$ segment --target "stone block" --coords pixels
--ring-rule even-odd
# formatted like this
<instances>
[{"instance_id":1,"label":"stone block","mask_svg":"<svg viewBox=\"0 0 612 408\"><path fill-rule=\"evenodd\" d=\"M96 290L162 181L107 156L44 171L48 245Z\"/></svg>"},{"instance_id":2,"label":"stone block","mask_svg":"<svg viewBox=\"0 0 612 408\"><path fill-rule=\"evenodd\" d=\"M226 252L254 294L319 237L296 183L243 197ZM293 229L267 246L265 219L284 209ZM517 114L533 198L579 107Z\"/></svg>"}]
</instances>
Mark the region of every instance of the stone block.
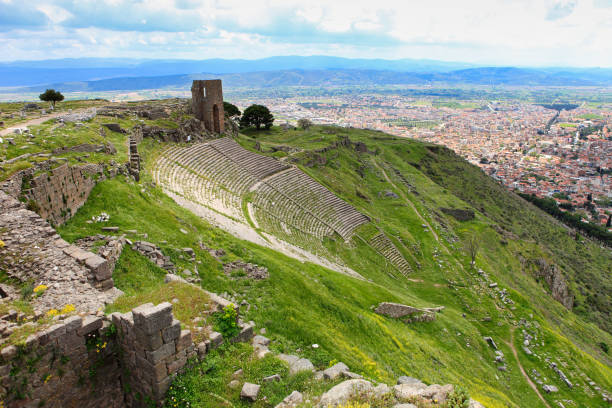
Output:
<instances>
[{"instance_id":1,"label":"stone block","mask_svg":"<svg viewBox=\"0 0 612 408\"><path fill-rule=\"evenodd\" d=\"M163 398L170 386L173 379L173 376L169 376L154 385L152 391L154 398L160 400Z\"/></svg>"},{"instance_id":2,"label":"stone block","mask_svg":"<svg viewBox=\"0 0 612 408\"><path fill-rule=\"evenodd\" d=\"M252 343L254 346L257 345L268 346L271 340L266 337L261 335L257 335L252 339Z\"/></svg>"},{"instance_id":3,"label":"stone block","mask_svg":"<svg viewBox=\"0 0 612 408\"><path fill-rule=\"evenodd\" d=\"M163 340L165 343L173 341L179 338L179 337L181 333L181 326L180 321L174 319L171 326L167 328L162 330L162 336Z\"/></svg>"},{"instance_id":4,"label":"stone block","mask_svg":"<svg viewBox=\"0 0 612 408\"><path fill-rule=\"evenodd\" d=\"M156 350L152 351L146 351L147 360L152 363L155 364L172 355L176 352L175 342L169 342L171 343L166 343Z\"/></svg>"},{"instance_id":5,"label":"stone block","mask_svg":"<svg viewBox=\"0 0 612 408\"><path fill-rule=\"evenodd\" d=\"M218 332L212 332L209 337L210 343L210 347L211 349L215 349L220 346L223 342L224 340L222 334Z\"/></svg>"},{"instance_id":6,"label":"stone block","mask_svg":"<svg viewBox=\"0 0 612 408\"><path fill-rule=\"evenodd\" d=\"M204 342L200 342L197 346L197 354L200 359L202 359L208 352L209 347L210 345L210 341L208 340Z\"/></svg>"},{"instance_id":7,"label":"stone block","mask_svg":"<svg viewBox=\"0 0 612 408\"><path fill-rule=\"evenodd\" d=\"M245 383L241 391L240 396L242 399L247 400L252 402L256 401L260 390L260 385L255 384L251 383Z\"/></svg>"},{"instance_id":8,"label":"stone block","mask_svg":"<svg viewBox=\"0 0 612 408\"><path fill-rule=\"evenodd\" d=\"M164 329L172 325L173 320L172 311L172 303L165 302L155 306L143 305L133 309L134 323L148 334Z\"/></svg>"},{"instance_id":9,"label":"stone block","mask_svg":"<svg viewBox=\"0 0 612 408\"><path fill-rule=\"evenodd\" d=\"M182 330L179 337L177 342L176 343L176 348L177 352L186 349L193 344L191 331L189 330Z\"/></svg>"},{"instance_id":10,"label":"stone block","mask_svg":"<svg viewBox=\"0 0 612 408\"><path fill-rule=\"evenodd\" d=\"M97 255L93 254L92 256L86 259L85 264L94 274L95 278L99 281L103 281L111 278L112 272L109 263L103 258Z\"/></svg>"},{"instance_id":11,"label":"stone block","mask_svg":"<svg viewBox=\"0 0 612 408\"><path fill-rule=\"evenodd\" d=\"M254 334L254 325L249 323L242 326L241 329L240 333L235 337L230 340L233 342L248 342L253 338Z\"/></svg>"},{"instance_id":12,"label":"stone block","mask_svg":"<svg viewBox=\"0 0 612 408\"><path fill-rule=\"evenodd\" d=\"M147 360L136 356L136 362L140 371L149 379L156 383L162 380L168 376L166 364L165 362L160 362L156 364L153 364Z\"/></svg>"},{"instance_id":13,"label":"stone block","mask_svg":"<svg viewBox=\"0 0 612 408\"><path fill-rule=\"evenodd\" d=\"M330 380L334 380L339 377L345 372L349 371L349 367L345 364L341 362L338 363L334 365L335 366L330 367L323 371L323 378Z\"/></svg>"},{"instance_id":14,"label":"stone block","mask_svg":"<svg viewBox=\"0 0 612 408\"><path fill-rule=\"evenodd\" d=\"M66 328L64 324L56 324L45 330L45 331L48 337L49 341L51 341L58 338L62 336L66 333Z\"/></svg>"},{"instance_id":15,"label":"stone block","mask_svg":"<svg viewBox=\"0 0 612 408\"><path fill-rule=\"evenodd\" d=\"M374 311L378 314L388 316L394 318L398 318L417 313L421 313L421 310L410 306L396 303L386 302L381 302L378 306Z\"/></svg>"},{"instance_id":16,"label":"stone block","mask_svg":"<svg viewBox=\"0 0 612 408\"><path fill-rule=\"evenodd\" d=\"M80 328L82 323L82 318L79 316L71 316L62 321L65 326L66 332L69 333L73 332Z\"/></svg>"},{"instance_id":17,"label":"stone block","mask_svg":"<svg viewBox=\"0 0 612 408\"><path fill-rule=\"evenodd\" d=\"M150 334L145 333L141 328L135 326L134 330L135 337L138 342L145 350L149 351L153 351L158 349L162 346L164 342L163 343L161 332L158 331L154 333Z\"/></svg>"},{"instance_id":18,"label":"stone block","mask_svg":"<svg viewBox=\"0 0 612 408\"><path fill-rule=\"evenodd\" d=\"M77 334L81 336L85 336L86 335L102 328L103 323L101 317L89 315L82 320L81 327L77 330ZM120 325L120 318L113 316L117 314L113 313L111 317L113 323L117 329Z\"/></svg>"},{"instance_id":19,"label":"stone block","mask_svg":"<svg viewBox=\"0 0 612 408\"><path fill-rule=\"evenodd\" d=\"M0 354L5 362L9 361L17 355L17 347L13 345L1 349Z\"/></svg>"},{"instance_id":20,"label":"stone block","mask_svg":"<svg viewBox=\"0 0 612 408\"><path fill-rule=\"evenodd\" d=\"M167 364L167 368L168 374L172 374L177 372L184 367L187 361L187 357L185 356Z\"/></svg>"}]
</instances>

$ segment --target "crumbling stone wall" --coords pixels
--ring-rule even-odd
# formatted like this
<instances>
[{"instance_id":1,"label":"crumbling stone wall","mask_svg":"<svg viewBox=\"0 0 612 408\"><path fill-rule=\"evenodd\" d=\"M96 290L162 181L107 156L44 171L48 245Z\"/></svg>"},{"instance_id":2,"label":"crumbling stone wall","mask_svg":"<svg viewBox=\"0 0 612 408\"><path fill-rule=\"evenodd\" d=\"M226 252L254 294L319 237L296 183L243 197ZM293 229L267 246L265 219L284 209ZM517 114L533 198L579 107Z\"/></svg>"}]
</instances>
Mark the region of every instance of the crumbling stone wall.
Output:
<instances>
[{"instance_id":1,"label":"crumbling stone wall","mask_svg":"<svg viewBox=\"0 0 612 408\"><path fill-rule=\"evenodd\" d=\"M149 401L158 402L163 398L176 374L183 368L189 359L197 357L190 330L181 330L181 323L172 317L172 304L166 302L155 306L149 303L140 306L125 314L112 314L113 324L118 328L120 349L124 351L121 361L123 368L122 381L125 389L130 390L126 395L126 402L129 407L145 407Z\"/></svg>"},{"instance_id":2,"label":"crumbling stone wall","mask_svg":"<svg viewBox=\"0 0 612 408\"><path fill-rule=\"evenodd\" d=\"M113 287L111 264L101 257L64 241L49 224L37 214L25 208L24 204L0 190L0 239L4 244L0 249L0 268L11 277L23 282L31 280L36 285L44 284L49 287L43 294L32 299L32 305L35 311L44 313L53 308L60 309L68 303L73 304L78 312L88 312L97 310L107 302L111 302L123 292Z\"/></svg>"},{"instance_id":3,"label":"crumbling stone wall","mask_svg":"<svg viewBox=\"0 0 612 408\"><path fill-rule=\"evenodd\" d=\"M48 328L28 337L22 346L11 345L0 350L0 401L4 401L4 407L89 408L107 407L111 408L159 406L172 380L185 365L189 359L197 356L190 331L181 329L181 323L173 317L171 303L163 303L156 306L149 303L138 307L127 313L115 313L110 316L72 316Z\"/></svg>"},{"instance_id":4,"label":"crumbling stone wall","mask_svg":"<svg viewBox=\"0 0 612 408\"><path fill-rule=\"evenodd\" d=\"M194 115L197 119L203 121L207 130L216 133L225 133L225 117L223 105L222 80L194 80L191 88L192 94L192 107Z\"/></svg>"},{"instance_id":5,"label":"crumbling stone wall","mask_svg":"<svg viewBox=\"0 0 612 408\"><path fill-rule=\"evenodd\" d=\"M119 361L116 357L117 351L115 337L109 332L107 321L101 317L91 316L84 317L72 316L54 325L27 338L25 344L18 346L12 345L1 349L0 382L0 399L6 407L86 408L102 407L117 408L126 407L120 381L120 368Z\"/></svg>"},{"instance_id":6,"label":"crumbling stone wall","mask_svg":"<svg viewBox=\"0 0 612 408\"><path fill-rule=\"evenodd\" d=\"M84 204L93 188L97 183L106 179L104 172L104 164L88 164L80 166L72 166L64 164L35 176L37 168L24 170L14 175L2 185L2 190L14 197L30 203L30 208L34 210L43 218L56 225L62 224L73 216L80 207Z\"/></svg>"}]
</instances>

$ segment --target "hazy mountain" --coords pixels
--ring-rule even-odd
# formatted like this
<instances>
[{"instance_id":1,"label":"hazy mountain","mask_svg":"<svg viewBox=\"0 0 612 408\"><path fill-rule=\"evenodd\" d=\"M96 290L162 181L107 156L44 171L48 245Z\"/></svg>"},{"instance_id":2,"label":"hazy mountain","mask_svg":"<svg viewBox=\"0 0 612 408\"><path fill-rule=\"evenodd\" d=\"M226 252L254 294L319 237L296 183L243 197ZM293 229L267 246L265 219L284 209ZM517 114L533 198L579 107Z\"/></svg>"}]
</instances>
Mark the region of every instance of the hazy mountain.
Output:
<instances>
[{"instance_id":1,"label":"hazy mountain","mask_svg":"<svg viewBox=\"0 0 612 408\"><path fill-rule=\"evenodd\" d=\"M160 76L208 72L217 74L240 73L267 71L292 70L296 69L311 70L341 69L382 70L410 72L446 72L475 66L473 64L426 60L407 59L395 60L373 59L355 59L321 56L283 56L252 60L239 59L171 60L100 59L96 58L48 60L36 61L18 61L7 63L0 63L0 87L26 86L73 81L89 81L120 77Z\"/></svg>"},{"instance_id":2,"label":"hazy mountain","mask_svg":"<svg viewBox=\"0 0 612 408\"><path fill-rule=\"evenodd\" d=\"M48 88L56 88L66 92L83 91L81 92L132 90L167 88L189 89L192 79L204 79L219 78L223 80L225 87L232 88L248 87L259 88L286 86L358 86L428 84L459 84L525 86L612 86L612 70L600 70L593 74L588 70L574 72L506 67L486 67L457 70L449 72L402 72L385 70L337 69L313 70L284 70L218 74L212 73L127 77L112 78L90 81L74 80L67 82L56 82L33 86L12 88L12 92L38 92Z\"/></svg>"}]
</instances>

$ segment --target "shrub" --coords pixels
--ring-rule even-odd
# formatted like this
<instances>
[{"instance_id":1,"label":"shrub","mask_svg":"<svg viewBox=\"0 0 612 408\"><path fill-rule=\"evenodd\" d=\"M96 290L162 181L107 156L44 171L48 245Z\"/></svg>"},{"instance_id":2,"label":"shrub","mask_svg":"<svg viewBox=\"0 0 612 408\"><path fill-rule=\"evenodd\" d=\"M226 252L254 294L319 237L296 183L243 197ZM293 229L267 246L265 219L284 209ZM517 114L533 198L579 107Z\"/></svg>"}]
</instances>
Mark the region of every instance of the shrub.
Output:
<instances>
[{"instance_id":1,"label":"shrub","mask_svg":"<svg viewBox=\"0 0 612 408\"><path fill-rule=\"evenodd\" d=\"M222 312L219 312L214 315L215 322L214 326L215 330L221 333L225 339L229 339L235 337L239 332L239 328L237 322L237 312L234 305L231 304L225 307L224 307Z\"/></svg>"},{"instance_id":2,"label":"shrub","mask_svg":"<svg viewBox=\"0 0 612 408\"><path fill-rule=\"evenodd\" d=\"M453 392L447 395L447 399L445 403L445 408L469 408L470 398L468 392L463 388L459 386L455 386Z\"/></svg>"}]
</instances>

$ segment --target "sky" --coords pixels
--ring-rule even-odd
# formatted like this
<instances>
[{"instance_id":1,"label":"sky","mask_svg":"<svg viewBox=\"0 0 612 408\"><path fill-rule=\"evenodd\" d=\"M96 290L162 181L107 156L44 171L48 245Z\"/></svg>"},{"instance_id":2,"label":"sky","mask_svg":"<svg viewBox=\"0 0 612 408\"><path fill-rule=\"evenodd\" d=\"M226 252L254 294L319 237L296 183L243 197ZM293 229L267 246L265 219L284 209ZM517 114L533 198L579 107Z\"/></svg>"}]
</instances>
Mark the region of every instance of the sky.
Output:
<instances>
[{"instance_id":1,"label":"sky","mask_svg":"<svg viewBox=\"0 0 612 408\"><path fill-rule=\"evenodd\" d=\"M395 59L408 58L466 62L485 65L546 66L589 66L612 67L612 0L369 0L270 0L264 1L204 0L0 0L0 61L88 57L176 59L239 58L253 59L283 55L328 55L353 58L376 58Z\"/></svg>"}]
</instances>

